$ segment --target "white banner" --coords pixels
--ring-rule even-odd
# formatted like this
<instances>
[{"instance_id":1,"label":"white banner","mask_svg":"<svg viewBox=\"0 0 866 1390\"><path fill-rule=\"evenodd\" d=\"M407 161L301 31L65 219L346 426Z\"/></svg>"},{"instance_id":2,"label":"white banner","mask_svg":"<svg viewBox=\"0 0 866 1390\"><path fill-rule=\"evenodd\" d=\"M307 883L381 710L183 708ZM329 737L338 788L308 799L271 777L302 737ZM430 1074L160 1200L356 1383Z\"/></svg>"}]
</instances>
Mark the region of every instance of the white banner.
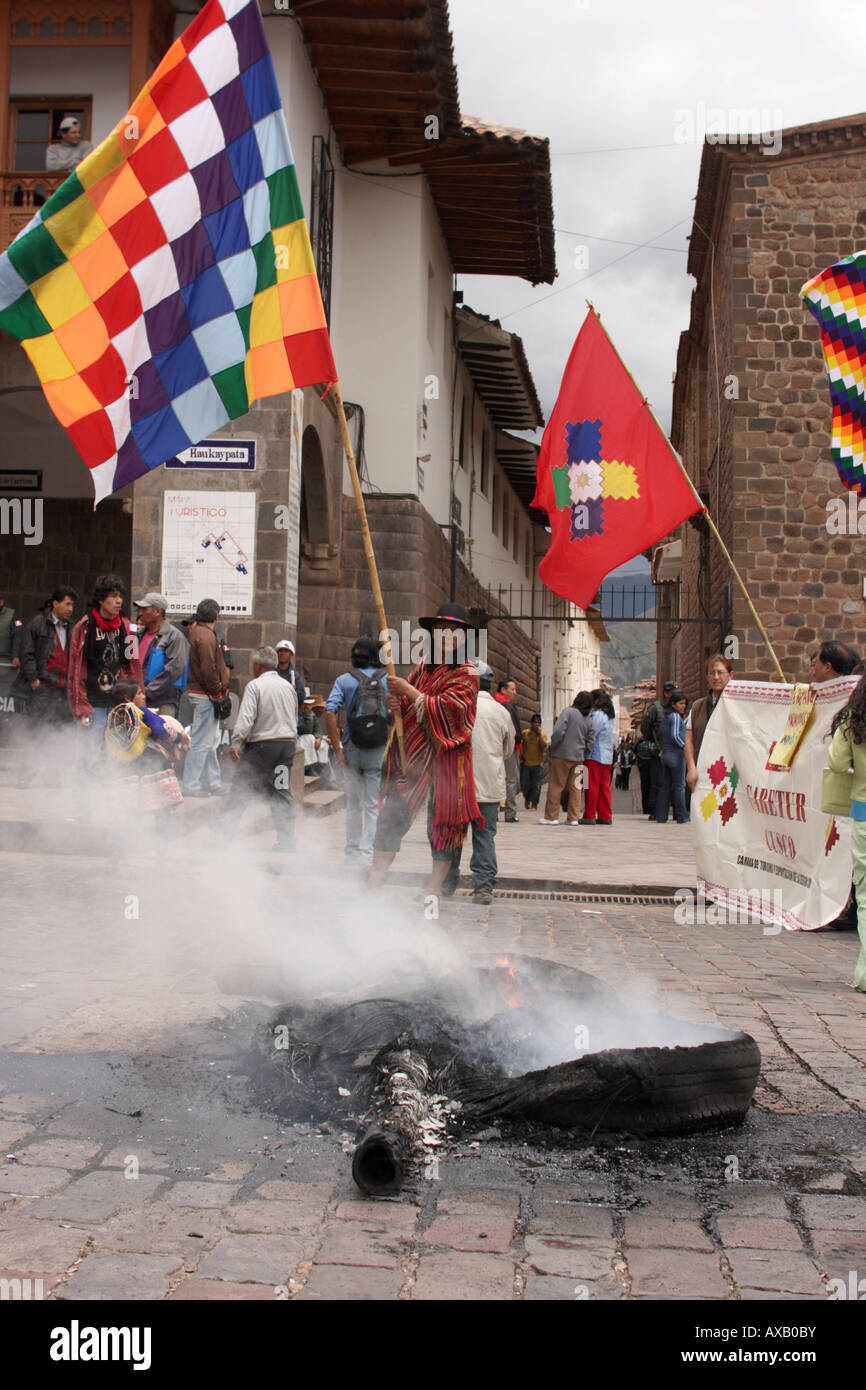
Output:
<instances>
[{"instance_id":1,"label":"white banner","mask_svg":"<svg viewBox=\"0 0 866 1390\"><path fill-rule=\"evenodd\" d=\"M699 781L692 795L690 812L698 875L698 888L705 896L735 912L761 905L758 919L792 930L810 930L834 920L844 908L852 886L851 820L821 812L822 772L826 765L831 720L859 682L855 675L817 685L814 713L788 771L768 771L766 766L771 746L785 730L793 686L730 680L708 724L698 758Z\"/></svg>"}]
</instances>

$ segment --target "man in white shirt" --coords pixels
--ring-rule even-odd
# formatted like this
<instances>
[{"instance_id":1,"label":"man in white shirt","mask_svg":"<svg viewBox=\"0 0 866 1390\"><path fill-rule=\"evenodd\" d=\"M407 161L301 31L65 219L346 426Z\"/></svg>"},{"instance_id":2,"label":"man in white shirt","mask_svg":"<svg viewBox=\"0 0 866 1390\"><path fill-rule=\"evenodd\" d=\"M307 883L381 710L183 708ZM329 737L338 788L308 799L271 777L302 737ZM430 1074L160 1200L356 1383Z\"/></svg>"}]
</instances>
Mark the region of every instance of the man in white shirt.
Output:
<instances>
[{"instance_id":1,"label":"man in white shirt","mask_svg":"<svg viewBox=\"0 0 866 1390\"><path fill-rule=\"evenodd\" d=\"M279 676L277 652L271 647L261 647L252 654L253 678L246 687L232 734L230 755L236 766L227 813L240 818L245 808L254 797L262 795L268 798L277 838L276 848L281 851L294 850L294 810L291 786L291 770L296 748L298 704L295 688Z\"/></svg>"},{"instance_id":2,"label":"man in white shirt","mask_svg":"<svg viewBox=\"0 0 866 1390\"><path fill-rule=\"evenodd\" d=\"M75 116L65 116L59 127L59 140L47 144L45 166L48 171L71 171L93 150L90 141L82 140L79 121Z\"/></svg>"},{"instance_id":3,"label":"man in white shirt","mask_svg":"<svg viewBox=\"0 0 866 1390\"><path fill-rule=\"evenodd\" d=\"M506 794L506 764L515 747L515 730L507 705L496 701L491 693L494 672L485 662L479 660L475 663L478 669L480 688L471 740L472 764L476 796L484 825L472 824L473 851L470 863L474 889L473 901L480 905L491 905L498 871L495 840L500 803ZM462 847L453 853L451 865L442 890L445 896L453 895L458 885Z\"/></svg>"}]
</instances>

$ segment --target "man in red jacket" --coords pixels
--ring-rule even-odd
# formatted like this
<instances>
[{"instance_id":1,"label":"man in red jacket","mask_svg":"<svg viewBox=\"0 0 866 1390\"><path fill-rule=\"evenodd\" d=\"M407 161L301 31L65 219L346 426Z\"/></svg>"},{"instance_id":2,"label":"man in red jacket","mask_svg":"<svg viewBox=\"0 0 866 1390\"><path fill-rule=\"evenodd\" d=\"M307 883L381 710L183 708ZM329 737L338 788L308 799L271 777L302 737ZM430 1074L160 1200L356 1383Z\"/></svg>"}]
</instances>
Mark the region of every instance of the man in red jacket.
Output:
<instances>
[{"instance_id":1,"label":"man in red jacket","mask_svg":"<svg viewBox=\"0 0 866 1390\"><path fill-rule=\"evenodd\" d=\"M125 597L125 586L118 576L109 574L97 577L90 610L72 629L68 659L66 691L71 713L83 728L94 731L95 739L91 756L96 758L101 750L108 712L112 704L115 684L120 679L131 679L142 685L143 680L136 639L128 620L121 612Z\"/></svg>"}]
</instances>

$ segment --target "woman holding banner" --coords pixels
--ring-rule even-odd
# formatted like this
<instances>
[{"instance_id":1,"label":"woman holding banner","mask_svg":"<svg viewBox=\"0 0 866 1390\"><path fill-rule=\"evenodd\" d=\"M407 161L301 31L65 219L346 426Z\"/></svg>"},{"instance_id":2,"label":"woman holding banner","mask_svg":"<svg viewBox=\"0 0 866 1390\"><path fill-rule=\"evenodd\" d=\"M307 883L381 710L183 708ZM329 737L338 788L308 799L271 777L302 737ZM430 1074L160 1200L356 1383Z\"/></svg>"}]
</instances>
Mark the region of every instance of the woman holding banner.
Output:
<instances>
[{"instance_id":1,"label":"woman holding banner","mask_svg":"<svg viewBox=\"0 0 866 1390\"><path fill-rule=\"evenodd\" d=\"M860 950L854 973L853 988L866 993L866 676L862 676L846 706L836 714L832 723L833 737L828 754L828 766L830 771L837 774L847 774L853 768L851 783L851 798L853 877L858 907L858 932L860 939Z\"/></svg>"},{"instance_id":2,"label":"woman holding banner","mask_svg":"<svg viewBox=\"0 0 866 1390\"><path fill-rule=\"evenodd\" d=\"M694 792L698 779L697 759L708 722L720 700L722 692L732 677L733 665L729 658L718 652L707 658L706 671L709 694L695 700L688 715L684 747L686 770L686 781L690 792Z\"/></svg>"}]
</instances>

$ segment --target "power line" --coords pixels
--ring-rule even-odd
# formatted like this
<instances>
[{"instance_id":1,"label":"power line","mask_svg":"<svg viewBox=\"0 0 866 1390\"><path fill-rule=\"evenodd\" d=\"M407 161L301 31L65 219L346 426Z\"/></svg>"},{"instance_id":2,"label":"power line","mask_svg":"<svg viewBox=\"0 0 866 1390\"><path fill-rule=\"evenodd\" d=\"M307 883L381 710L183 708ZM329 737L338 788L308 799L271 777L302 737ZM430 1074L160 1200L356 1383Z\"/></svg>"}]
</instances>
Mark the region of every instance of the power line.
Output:
<instances>
[{"instance_id":1,"label":"power line","mask_svg":"<svg viewBox=\"0 0 866 1390\"><path fill-rule=\"evenodd\" d=\"M646 144L617 147L601 147L594 149L577 150L568 152L557 152L551 151L551 158L579 157L579 156L670 148L690 148L687 142L672 141L655 144Z\"/></svg>"},{"instance_id":2,"label":"power line","mask_svg":"<svg viewBox=\"0 0 866 1390\"><path fill-rule=\"evenodd\" d=\"M493 214L483 210L466 209L461 205L434 200L435 207L442 209L461 212L489 222L494 221L510 226L525 227L536 227L536 222L531 219L523 219ZM641 249L649 243L640 243L554 226L553 231L558 235L580 238ZM387 180L393 178L419 177L419 175L396 174L388 172L365 171L346 166L336 172L348 173L352 176ZM429 195L402 188L393 188L386 183L381 186L390 191L409 198L423 200ZM652 249L683 255L687 254L687 247L652 247Z\"/></svg>"},{"instance_id":3,"label":"power line","mask_svg":"<svg viewBox=\"0 0 866 1390\"><path fill-rule=\"evenodd\" d=\"M600 274L643 249L658 249L651 245L658 237L666 235L685 222L689 222L690 218L683 218L648 241L634 246L628 251L608 262L597 270L590 273L579 280L525 304L519 308L499 317L500 323L522 312L561 294L580 287L590 279Z\"/></svg>"}]
</instances>

